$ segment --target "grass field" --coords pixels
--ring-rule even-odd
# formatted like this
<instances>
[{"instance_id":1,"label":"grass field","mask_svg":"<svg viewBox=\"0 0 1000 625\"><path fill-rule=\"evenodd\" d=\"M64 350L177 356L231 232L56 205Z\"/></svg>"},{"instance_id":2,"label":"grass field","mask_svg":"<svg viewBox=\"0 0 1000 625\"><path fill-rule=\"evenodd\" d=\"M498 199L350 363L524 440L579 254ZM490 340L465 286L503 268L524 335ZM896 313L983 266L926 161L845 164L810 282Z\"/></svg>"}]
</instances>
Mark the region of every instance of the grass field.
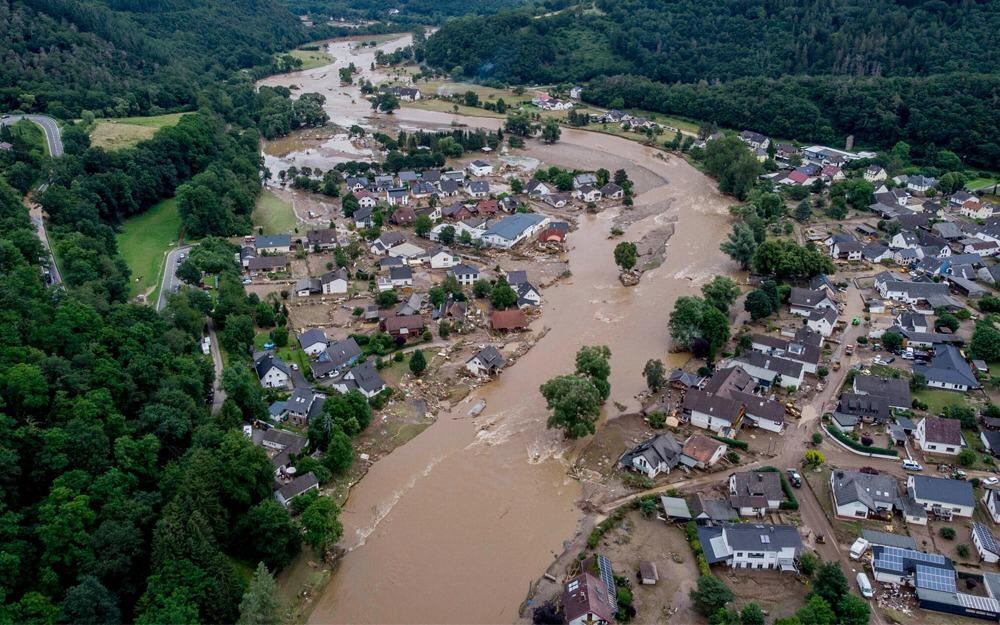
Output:
<instances>
[{"instance_id":1,"label":"grass field","mask_svg":"<svg viewBox=\"0 0 1000 625\"><path fill-rule=\"evenodd\" d=\"M48 144L43 131L41 127L32 122L25 120L21 120L10 127L13 135L19 137L34 149L38 149L43 153L47 155L49 154Z\"/></svg>"},{"instance_id":2,"label":"grass field","mask_svg":"<svg viewBox=\"0 0 1000 625\"><path fill-rule=\"evenodd\" d=\"M258 199L257 205L252 214L252 221L255 228L263 228L264 234L271 234L292 233L297 224L297 219L291 204L281 199L269 190L265 190Z\"/></svg>"},{"instance_id":3,"label":"grass field","mask_svg":"<svg viewBox=\"0 0 1000 625\"><path fill-rule=\"evenodd\" d=\"M177 207L176 200L172 198L161 202L151 208L147 212L124 221L121 233L116 237L119 250L131 271L131 295L134 296L152 290L150 301L155 301L161 282L161 276L165 259L165 254L172 243L176 241L180 232L181 222Z\"/></svg>"},{"instance_id":4,"label":"grass field","mask_svg":"<svg viewBox=\"0 0 1000 625\"><path fill-rule=\"evenodd\" d=\"M300 70L306 70L331 64L334 60L331 56L327 54L322 50L308 50L296 49L288 53L303 62ZM321 48L326 47L321 45Z\"/></svg>"},{"instance_id":5,"label":"grass field","mask_svg":"<svg viewBox=\"0 0 1000 625\"><path fill-rule=\"evenodd\" d=\"M931 389L924 389L912 392L912 396L924 402L928 405L928 412L933 415L937 415L941 414L946 406L955 405L965 405L966 402L963 394L950 391Z\"/></svg>"},{"instance_id":6,"label":"grass field","mask_svg":"<svg viewBox=\"0 0 1000 625\"><path fill-rule=\"evenodd\" d=\"M91 135L91 141L92 145L110 150L114 150L132 146L144 140L151 138L160 128L176 125L183 113L176 113L156 116L113 119L109 118L97 120L96 125Z\"/></svg>"},{"instance_id":7,"label":"grass field","mask_svg":"<svg viewBox=\"0 0 1000 625\"><path fill-rule=\"evenodd\" d=\"M969 190L976 190L981 188L990 187L997 184L998 180L995 178L977 177L966 182L965 188Z\"/></svg>"}]
</instances>

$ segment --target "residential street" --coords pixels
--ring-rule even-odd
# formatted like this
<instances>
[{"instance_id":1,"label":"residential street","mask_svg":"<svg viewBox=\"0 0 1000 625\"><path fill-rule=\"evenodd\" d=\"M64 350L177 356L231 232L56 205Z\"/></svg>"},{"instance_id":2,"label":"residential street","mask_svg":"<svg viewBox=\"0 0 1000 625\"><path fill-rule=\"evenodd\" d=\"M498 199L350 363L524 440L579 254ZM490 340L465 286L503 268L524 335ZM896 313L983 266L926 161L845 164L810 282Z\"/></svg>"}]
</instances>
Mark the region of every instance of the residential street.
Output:
<instances>
[{"instance_id":1,"label":"residential street","mask_svg":"<svg viewBox=\"0 0 1000 625\"><path fill-rule=\"evenodd\" d=\"M159 294L155 307L159 311L165 307L167 302L167 296L174 292L175 287L179 287L181 283L176 274L177 269L180 263L180 255L188 252L193 246L189 245L185 245L170 250L167 254L163 277Z\"/></svg>"}]
</instances>

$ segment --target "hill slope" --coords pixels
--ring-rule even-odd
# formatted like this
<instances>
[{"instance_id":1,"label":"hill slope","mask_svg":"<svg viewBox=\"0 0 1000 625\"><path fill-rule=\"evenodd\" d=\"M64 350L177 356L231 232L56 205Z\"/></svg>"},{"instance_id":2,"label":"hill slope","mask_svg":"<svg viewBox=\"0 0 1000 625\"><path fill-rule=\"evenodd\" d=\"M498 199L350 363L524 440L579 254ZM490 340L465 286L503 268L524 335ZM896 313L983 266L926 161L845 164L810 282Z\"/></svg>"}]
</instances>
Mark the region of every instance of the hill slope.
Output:
<instances>
[{"instance_id":1,"label":"hill slope","mask_svg":"<svg viewBox=\"0 0 1000 625\"><path fill-rule=\"evenodd\" d=\"M118 116L155 113L190 103L199 86L231 76L232 70L270 64L273 53L301 43L305 37L296 17L270 0L31 0L0 1L0 107L46 111L59 115L74 115L87 108L100 115Z\"/></svg>"}]
</instances>

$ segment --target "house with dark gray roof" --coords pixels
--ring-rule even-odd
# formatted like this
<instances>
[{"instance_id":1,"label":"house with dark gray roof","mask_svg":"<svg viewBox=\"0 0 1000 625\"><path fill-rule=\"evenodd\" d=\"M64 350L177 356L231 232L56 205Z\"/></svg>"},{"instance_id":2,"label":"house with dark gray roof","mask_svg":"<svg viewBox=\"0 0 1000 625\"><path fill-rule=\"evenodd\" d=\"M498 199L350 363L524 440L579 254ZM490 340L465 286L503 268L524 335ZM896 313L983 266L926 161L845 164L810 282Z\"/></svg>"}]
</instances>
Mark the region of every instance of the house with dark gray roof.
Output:
<instances>
[{"instance_id":1,"label":"house with dark gray roof","mask_svg":"<svg viewBox=\"0 0 1000 625\"><path fill-rule=\"evenodd\" d=\"M972 389L979 389L981 385L968 363L957 347L950 345L941 345L936 348L934 357L928 365L913 365L913 373L919 373L925 376L929 387L963 392Z\"/></svg>"},{"instance_id":2,"label":"house with dark gray roof","mask_svg":"<svg viewBox=\"0 0 1000 625\"><path fill-rule=\"evenodd\" d=\"M772 525L741 523L729 525L699 527L697 531L699 540L708 564L727 563L732 569L761 569L797 572L796 562L803 548L802 540L796 527L789 525Z\"/></svg>"},{"instance_id":3,"label":"house with dark gray roof","mask_svg":"<svg viewBox=\"0 0 1000 625\"><path fill-rule=\"evenodd\" d=\"M500 372L505 364L505 361L501 353L493 345L488 345L482 349L471 357L466 363L466 369L474 375L490 377Z\"/></svg>"},{"instance_id":4,"label":"house with dark gray roof","mask_svg":"<svg viewBox=\"0 0 1000 625\"><path fill-rule=\"evenodd\" d=\"M894 511L899 505L900 493L895 479L892 475L834 469L831 473L831 490L836 516L844 518L862 519L891 517Z\"/></svg>"},{"instance_id":5,"label":"house with dark gray roof","mask_svg":"<svg viewBox=\"0 0 1000 625\"><path fill-rule=\"evenodd\" d=\"M781 481L781 474L775 471L750 471L735 473L730 476L729 482L730 502L733 508L738 510L741 517L762 516L769 511L777 511L786 498Z\"/></svg>"},{"instance_id":6,"label":"house with dark gray roof","mask_svg":"<svg viewBox=\"0 0 1000 625\"><path fill-rule=\"evenodd\" d=\"M366 361L353 367L340 377L333 380L331 384L338 392L345 394L353 390L357 390L370 399L375 396L387 387L374 365L370 361Z\"/></svg>"},{"instance_id":7,"label":"house with dark gray roof","mask_svg":"<svg viewBox=\"0 0 1000 625\"><path fill-rule=\"evenodd\" d=\"M816 373L821 357L822 334L805 324L799 331L795 339L791 340L771 335L756 333L751 335L751 346L754 351L800 363L806 373ZM828 309L820 309L832 315L835 321L837 315ZM808 336L802 332L805 328L812 331Z\"/></svg>"},{"instance_id":8,"label":"house with dark gray roof","mask_svg":"<svg viewBox=\"0 0 1000 625\"><path fill-rule=\"evenodd\" d=\"M285 403L285 413L288 420L295 425L302 427L308 426L309 420L321 414L325 401L325 395L314 393L311 389L303 387L296 387Z\"/></svg>"},{"instance_id":9,"label":"house with dark gray roof","mask_svg":"<svg viewBox=\"0 0 1000 625\"><path fill-rule=\"evenodd\" d=\"M792 287L789 297L790 313L802 316L807 316L815 310L822 308L828 308L837 311L838 307L837 303L830 295L826 289L809 289L797 287Z\"/></svg>"},{"instance_id":10,"label":"house with dark gray roof","mask_svg":"<svg viewBox=\"0 0 1000 625\"><path fill-rule=\"evenodd\" d=\"M287 386L291 378L291 371L289 366L281 359L271 352L262 352L254 355L254 369L262 386L268 388L279 388Z\"/></svg>"},{"instance_id":11,"label":"house with dark gray roof","mask_svg":"<svg viewBox=\"0 0 1000 625\"><path fill-rule=\"evenodd\" d=\"M922 475L910 475L907 480L907 487L910 495L914 501L923 506L927 513L946 518L956 516L971 517L975 506L973 487L969 482L959 480L933 477Z\"/></svg>"},{"instance_id":12,"label":"house with dark gray roof","mask_svg":"<svg viewBox=\"0 0 1000 625\"><path fill-rule=\"evenodd\" d=\"M619 459L618 463L620 467L641 472L652 478L662 473L668 473L680 463L682 451L682 447L670 433L664 433L656 435L624 453Z\"/></svg>"},{"instance_id":13,"label":"house with dark gray roof","mask_svg":"<svg viewBox=\"0 0 1000 625\"><path fill-rule=\"evenodd\" d=\"M319 483L314 473L311 471L303 475L296 477L286 484L280 487L274 494L276 500L283 506L288 507L293 499L311 490L319 490Z\"/></svg>"},{"instance_id":14,"label":"house with dark gray roof","mask_svg":"<svg viewBox=\"0 0 1000 625\"><path fill-rule=\"evenodd\" d=\"M754 351L733 359L731 362L745 371L763 385L778 385L786 387L801 387L805 373L802 363Z\"/></svg>"},{"instance_id":15,"label":"house with dark gray roof","mask_svg":"<svg viewBox=\"0 0 1000 625\"><path fill-rule=\"evenodd\" d=\"M854 393L843 393L839 399L837 408L834 413L834 418L844 431L849 431L859 422L882 424L888 422L892 416L891 408L886 398L872 395L862 395Z\"/></svg>"},{"instance_id":16,"label":"house with dark gray roof","mask_svg":"<svg viewBox=\"0 0 1000 625\"><path fill-rule=\"evenodd\" d=\"M685 394L682 409L693 426L710 430L717 433L729 433L737 429L744 412L743 403L718 395L698 390L690 390Z\"/></svg>"},{"instance_id":17,"label":"house with dark gray roof","mask_svg":"<svg viewBox=\"0 0 1000 625\"><path fill-rule=\"evenodd\" d=\"M287 234L278 234L276 235L258 235L255 239L255 248L258 254L266 253L271 254L289 253L291 245L291 236Z\"/></svg>"},{"instance_id":18,"label":"house with dark gray roof","mask_svg":"<svg viewBox=\"0 0 1000 625\"><path fill-rule=\"evenodd\" d=\"M773 432L781 432L784 427L785 406L779 402L748 393L731 392L728 398L742 403L744 407L744 416L746 421L762 429Z\"/></svg>"},{"instance_id":19,"label":"house with dark gray roof","mask_svg":"<svg viewBox=\"0 0 1000 625\"><path fill-rule=\"evenodd\" d=\"M326 349L320 353L316 361L310 364L315 378L326 378L337 374L344 368L353 365L362 355L361 348L352 336L341 341L330 343Z\"/></svg>"},{"instance_id":20,"label":"house with dark gray roof","mask_svg":"<svg viewBox=\"0 0 1000 625\"><path fill-rule=\"evenodd\" d=\"M884 398L890 407L902 410L909 410L912 406L911 393L907 381L903 379L885 377L870 375L856 375L853 384L853 392L859 395L870 395Z\"/></svg>"},{"instance_id":21,"label":"house with dark gray roof","mask_svg":"<svg viewBox=\"0 0 1000 625\"><path fill-rule=\"evenodd\" d=\"M688 505L693 520L700 524L711 523L721 523L738 521L738 514L730 505L728 501L720 499L709 498L699 492L691 495L687 498Z\"/></svg>"},{"instance_id":22,"label":"house with dark gray roof","mask_svg":"<svg viewBox=\"0 0 1000 625\"><path fill-rule=\"evenodd\" d=\"M297 340L301 348L310 356L316 356L326 349L328 342L327 336L323 330L318 328L312 328L298 335Z\"/></svg>"},{"instance_id":23,"label":"house with dark gray roof","mask_svg":"<svg viewBox=\"0 0 1000 625\"><path fill-rule=\"evenodd\" d=\"M862 537L873 545L891 546L903 549L917 549L916 541L910 536L868 529L862 529Z\"/></svg>"}]
</instances>

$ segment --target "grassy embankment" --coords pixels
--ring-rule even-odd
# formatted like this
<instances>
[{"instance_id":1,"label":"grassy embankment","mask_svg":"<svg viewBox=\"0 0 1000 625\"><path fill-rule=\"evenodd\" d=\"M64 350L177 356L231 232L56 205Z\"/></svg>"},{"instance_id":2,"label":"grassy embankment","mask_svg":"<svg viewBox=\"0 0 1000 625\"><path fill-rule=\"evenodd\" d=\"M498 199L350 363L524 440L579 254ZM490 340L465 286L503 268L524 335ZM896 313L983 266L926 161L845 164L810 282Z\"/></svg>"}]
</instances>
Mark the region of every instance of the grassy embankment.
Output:
<instances>
[{"instance_id":1,"label":"grassy embankment","mask_svg":"<svg viewBox=\"0 0 1000 625\"><path fill-rule=\"evenodd\" d=\"M177 207L176 199L171 198L157 204L144 213L127 219L123 224L121 233L116 236L119 251L131 271L131 295L148 294L147 301L155 301L162 281L166 253L178 240L181 227L181 221Z\"/></svg>"},{"instance_id":2,"label":"grassy embankment","mask_svg":"<svg viewBox=\"0 0 1000 625\"><path fill-rule=\"evenodd\" d=\"M271 191L265 189L258 198L257 204L252 214L252 222L255 229L262 228L264 234L271 234L292 233L298 222L291 204L281 199Z\"/></svg>"},{"instance_id":3,"label":"grassy embankment","mask_svg":"<svg viewBox=\"0 0 1000 625\"><path fill-rule=\"evenodd\" d=\"M302 61L302 65L298 70L307 70L331 64L335 59L325 52L325 46L322 44L312 44L320 47L316 50L309 50L300 48L290 51L288 54Z\"/></svg>"},{"instance_id":4,"label":"grassy embankment","mask_svg":"<svg viewBox=\"0 0 1000 625\"><path fill-rule=\"evenodd\" d=\"M149 139L161 128L176 125L183 113L174 113L156 116L123 118L108 118L96 120L95 126L91 134L91 141L92 145L110 150L115 150L130 147L144 140Z\"/></svg>"}]
</instances>

